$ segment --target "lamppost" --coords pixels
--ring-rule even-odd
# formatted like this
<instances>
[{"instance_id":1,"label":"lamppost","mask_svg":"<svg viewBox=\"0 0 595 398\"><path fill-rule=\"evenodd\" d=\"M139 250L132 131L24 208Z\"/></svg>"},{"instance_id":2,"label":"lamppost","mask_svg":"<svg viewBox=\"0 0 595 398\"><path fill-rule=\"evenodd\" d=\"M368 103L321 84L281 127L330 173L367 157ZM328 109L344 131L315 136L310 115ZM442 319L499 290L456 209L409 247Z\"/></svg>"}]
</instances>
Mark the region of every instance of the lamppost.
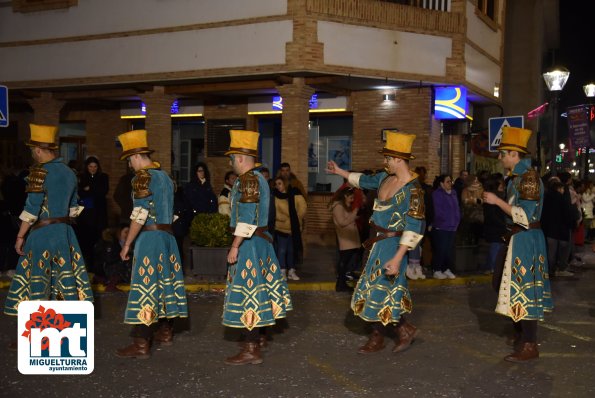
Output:
<instances>
[{"instance_id":1,"label":"lamppost","mask_svg":"<svg viewBox=\"0 0 595 398\"><path fill-rule=\"evenodd\" d=\"M552 132L552 143L550 161L552 173L556 174L555 160L556 156L557 134L557 128L559 115L558 114L558 109L559 93L564 87L568 79L570 72L564 67L556 67L542 74L548 89L552 94L552 111L553 115Z\"/></svg>"}]
</instances>

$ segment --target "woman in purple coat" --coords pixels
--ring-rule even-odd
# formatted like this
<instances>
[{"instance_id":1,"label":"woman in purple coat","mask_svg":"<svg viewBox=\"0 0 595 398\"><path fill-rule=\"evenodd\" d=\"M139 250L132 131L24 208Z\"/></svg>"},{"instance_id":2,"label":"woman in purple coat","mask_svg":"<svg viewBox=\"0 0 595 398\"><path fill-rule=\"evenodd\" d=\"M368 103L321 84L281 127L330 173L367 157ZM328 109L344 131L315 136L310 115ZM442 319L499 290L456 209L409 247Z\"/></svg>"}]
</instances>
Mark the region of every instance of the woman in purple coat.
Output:
<instances>
[{"instance_id":1,"label":"woman in purple coat","mask_svg":"<svg viewBox=\"0 0 595 398\"><path fill-rule=\"evenodd\" d=\"M447 175L443 174L435 178L434 184L434 190L432 194L432 198L434 209L434 217L432 223L429 228L431 231L432 252L433 250L432 261L433 276L437 279L453 279L456 277L451 270L454 266L454 247L457 228L460 222L461 218L460 210L456 192L453 188L452 178Z\"/></svg>"}]
</instances>

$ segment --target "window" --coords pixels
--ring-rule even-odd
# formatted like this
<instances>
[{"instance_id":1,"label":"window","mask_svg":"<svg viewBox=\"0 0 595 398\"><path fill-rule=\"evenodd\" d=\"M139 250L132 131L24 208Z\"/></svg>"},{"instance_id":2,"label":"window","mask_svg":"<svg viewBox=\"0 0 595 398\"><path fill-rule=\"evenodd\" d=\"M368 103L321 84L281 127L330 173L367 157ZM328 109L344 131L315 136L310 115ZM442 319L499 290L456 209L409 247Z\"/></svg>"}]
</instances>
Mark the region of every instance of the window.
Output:
<instances>
[{"instance_id":1,"label":"window","mask_svg":"<svg viewBox=\"0 0 595 398\"><path fill-rule=\"evenodd\" d=\"M211 119L206 121L207 152L209 157L224 157L226 151L228 151L230 143L230 135L229 130L245 130L246 126L246 119Z\"/></svg>"},{"instance_id":2,"label":"window","mask_svg":"<svg viewBox=\"0 0 595 398\"><path fill-rule=\"evenodd\" d=\"M479 11L493 21L496 21L496 0L478 0L477 3L477 7Z\"/></svg>"},{"instance_id":3,"label":"window","mask_svg":"<svg viewBox=\"0 0 595 398\"><path fill-rule=\"evenodd\" d=\"M12 3L14 12L24 12L22 13L31 12L49 10L67 8L78 5L78 0L13 0Z\"/></svg>"}]
</instances>

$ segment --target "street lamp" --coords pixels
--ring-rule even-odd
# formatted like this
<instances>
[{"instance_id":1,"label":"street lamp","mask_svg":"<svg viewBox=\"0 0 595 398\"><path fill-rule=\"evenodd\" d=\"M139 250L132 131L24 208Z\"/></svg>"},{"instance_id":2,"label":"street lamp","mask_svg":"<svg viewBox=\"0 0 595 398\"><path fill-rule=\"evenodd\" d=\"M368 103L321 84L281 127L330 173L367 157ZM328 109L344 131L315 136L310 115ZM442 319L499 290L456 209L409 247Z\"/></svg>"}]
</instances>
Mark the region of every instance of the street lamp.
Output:
<instances>
[{"instance_id":1,"label":"street lamp","mask_svg":"<svg viewBox=\"0 0 595 398\"><path fill-rule=\"evenodd\" d=\"M555 147L557 143L558 106L559 93L564 87L569 77L570 73L565 67L556 67L542 74L548 89L552 94L552 111L553 115L552 132L552 139L551 162L553 174L555 174L555 158L556 154Z\"/></svg>"},{"instance_id":2,"label":"street lamp","mask_svg":"<svg viewBox=\"0 0 595 398\"><path fill-rule=\"evenodd\" d=\"M591 98L595 97L595 83L590 83L583 86L584 94L585 92L586 97Z\"/></svg>"}]
</instances>

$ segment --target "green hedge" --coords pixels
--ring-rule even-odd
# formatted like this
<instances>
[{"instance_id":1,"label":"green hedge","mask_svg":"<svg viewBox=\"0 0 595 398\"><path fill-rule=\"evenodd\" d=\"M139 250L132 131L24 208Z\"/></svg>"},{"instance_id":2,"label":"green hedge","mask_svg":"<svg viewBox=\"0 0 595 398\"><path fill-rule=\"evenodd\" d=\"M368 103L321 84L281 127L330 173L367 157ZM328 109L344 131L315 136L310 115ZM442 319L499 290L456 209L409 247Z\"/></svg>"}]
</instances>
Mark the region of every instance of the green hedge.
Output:
<instances>
[{"instance_id":1,"label":"green hedge","mask_svg":"<svg viewBox=\"0 0 595 398\"><path fill-rule=\"evenodd\" d=\"M233 237L229 231L229 226L230 220L229 216L216 213L198 213L193 219L190 230L190 236L193 244L198 246L209 247L225 247L231 245Z\"/></svg>"}]
</instances>

